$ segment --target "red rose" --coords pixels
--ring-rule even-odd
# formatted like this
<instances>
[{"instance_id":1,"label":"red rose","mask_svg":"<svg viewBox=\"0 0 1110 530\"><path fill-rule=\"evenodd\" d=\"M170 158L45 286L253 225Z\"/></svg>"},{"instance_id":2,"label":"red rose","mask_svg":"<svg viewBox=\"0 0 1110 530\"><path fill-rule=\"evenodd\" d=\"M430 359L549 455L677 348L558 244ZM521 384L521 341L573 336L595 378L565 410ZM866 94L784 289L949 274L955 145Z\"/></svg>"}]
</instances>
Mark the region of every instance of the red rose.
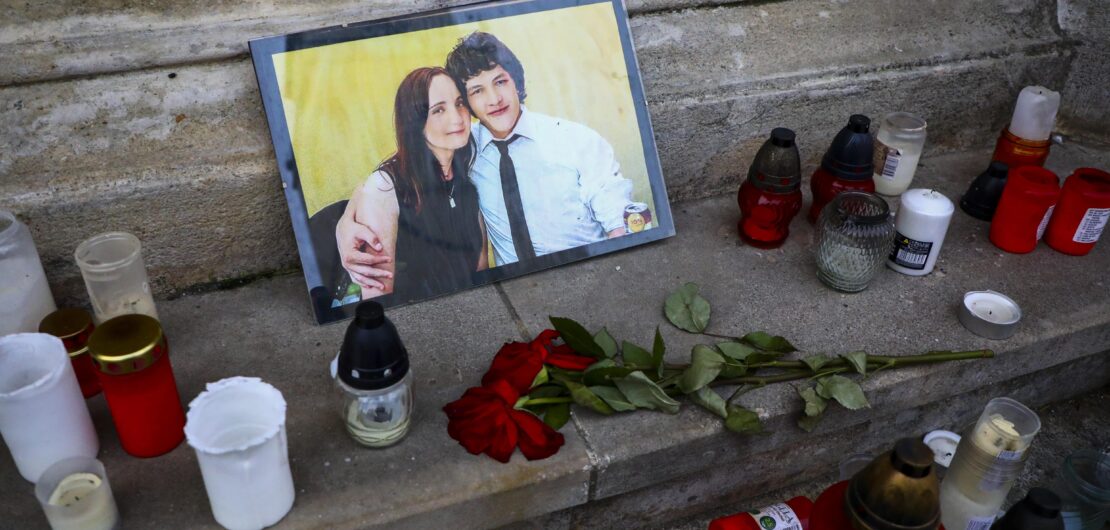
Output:
<instances>
[{"instance_id":1,"label":"red rose","mask_svg":"<svg viewBox=\"0 0 1110 530\"><path fill-rule=\"evenodd\" d=\"M485 386L468 389L460 399L447 404L443 409L449 417L448 434L472 454L484 453L503 463L508 462L517 446L528 460L543 459L555 454L564 443L564 437L552 429L531 413L513 408L520 395L509 382L497 380Z\"/></svg>"},{"instance_id":2,"label":"red rose","mask_svg":"<svg viewBox=\"0 0 1110 530\"><path fill-rule=\"evenodd\" d=\"M529 343L514 342L505 344L494 357L490 368L482 379L482 384L488 386L491 382L501 379L507 381L519 392L524 392L531 388L533 382L545 363L564 369L574 371L582 371L595 362L595 358L577 355L568 345L554 345L553 341L559 337L558 331L545 330Z\"/></svg>"}]
</instances>

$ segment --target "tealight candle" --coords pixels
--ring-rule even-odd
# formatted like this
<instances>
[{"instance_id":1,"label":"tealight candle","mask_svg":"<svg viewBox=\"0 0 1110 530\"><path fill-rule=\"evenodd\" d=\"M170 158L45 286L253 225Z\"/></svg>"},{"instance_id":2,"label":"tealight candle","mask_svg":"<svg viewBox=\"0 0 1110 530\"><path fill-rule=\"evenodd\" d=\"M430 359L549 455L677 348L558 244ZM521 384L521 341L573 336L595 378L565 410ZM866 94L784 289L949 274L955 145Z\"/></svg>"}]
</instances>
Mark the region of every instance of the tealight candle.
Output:
<instances>
[{"instance_id":1,"label":"tealight candle","mask_svg":"<svg viewBox=\"0 0 1110 530\"><path fill-rule=\"evenodd\" d=\"M1013 335L1021 318L1021 311L1019 306L1011 299L1003 294L989 291L974 291L965 293L958 315L961 323L965 328L982 337L998 340L1008 338Z\"/></svg>"},{"instance_id":2,"label":"tealight candle","mask_svg":"<svg viewBox=\"0 0 1110 530\"><path fill-rule=\"evenodd\" d=\"M35 488L36 495L53 530L113 530L119 527L119 515L103 465L94 458L75 457L59 461L45 471Z\"/></svg>"}]
</instances>

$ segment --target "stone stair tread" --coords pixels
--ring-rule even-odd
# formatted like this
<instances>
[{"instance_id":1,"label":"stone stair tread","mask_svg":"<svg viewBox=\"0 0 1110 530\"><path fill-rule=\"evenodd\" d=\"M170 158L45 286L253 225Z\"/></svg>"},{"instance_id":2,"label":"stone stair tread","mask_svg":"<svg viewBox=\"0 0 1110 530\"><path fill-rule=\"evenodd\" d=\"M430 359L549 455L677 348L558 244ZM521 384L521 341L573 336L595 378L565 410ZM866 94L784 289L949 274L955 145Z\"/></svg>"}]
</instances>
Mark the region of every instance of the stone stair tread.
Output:
<instances>
[{"instance_id":1,"label":"stone stair tread","mask_svg":"<svg viewBox=\"0 0 1110 530\"><path fill-rule=\"evenodd\" d=\"M290 454L298 500L279 528L432 527L484 528L609 503L627 493L673 504L682 500L651 493L668 482L697 480L710 467L743 469L743 479L756 483L788 465L759 455L780 447L814 447L836 436L863 436L870 421L1051 370L1057 365L1098 359L1110 346L1110 299L1102 272L1110 266L1110 252L1102 246L1083 259L1064 256L1042 245L1028 256L1002 254L986 240L987 225L956 211L936 273L915 279L884 270L866 292L843 296L820 285L814 277L810 248L813 229L797 218L790 239L782 250L764 251L740 245L735 235L736 205L731 195L674 204L678 236L664 241L389 312L406 340L414 362L418 412L411 435L397 447L380 451L360 449L344 434L326 371L346 325L314 326L303 282L296 274L258 281L238 289L159 301L183 401L191 400L207 382L234 375L258 376L282 390L290 404L288 424ZM720 421L688 403L677 416L643 412L608 418L582 411L562 430L568 444L552 459L527 463L518 453L508 466L468 454L446 435L446 418L439 409L478 381L501 343L540 332L551 314L575 318L592 328L607 326L616 338L648 343L655 324L664 329L672 362L685 360L695 340L665 323L660 310L665 294L683 281L700 281L714 309L711 331L728 334L760 329L785 335L805 351L834 353L860 348L876 353L907 354L938 348L995 348L998 358L880 373L864 382L873 408L848 414L833 407L817 432L807 434L793 426L798 400L788 385L773 386L744 396L741 404L760 411L774 435L744 438L722 430ZM133 527L214 526L193 452L185 444L160 459L138 460L121 453L102 396L89 401L102 441L101 459L105 462L125 520ZM1026 311L1022 326L1015 338L995 343L973 336L958 324L953 313L963 291L986 288L1010 294ZM924 159L915 182L957 198L969 180L983 168L990 153L979 150ZM0 482L0 510L34 528L46 524L27 483L11 478ZM1064 175L1080 165L1108 166L1110 151L1075 147L1055 148L1048 165ZM10 456L0 458L0 476L17 477ZM1110 379L1110 372L1095 370L1084 376L1088 383Z\"/></svg>"}]
</instances>

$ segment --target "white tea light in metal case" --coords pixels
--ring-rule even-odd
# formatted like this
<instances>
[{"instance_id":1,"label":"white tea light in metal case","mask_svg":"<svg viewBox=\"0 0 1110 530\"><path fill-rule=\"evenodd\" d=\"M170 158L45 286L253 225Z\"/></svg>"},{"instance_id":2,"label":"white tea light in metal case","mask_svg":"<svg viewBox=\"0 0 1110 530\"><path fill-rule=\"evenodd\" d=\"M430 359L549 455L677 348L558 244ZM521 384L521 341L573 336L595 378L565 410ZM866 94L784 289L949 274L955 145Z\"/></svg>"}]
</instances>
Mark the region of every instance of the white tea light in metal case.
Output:
<instances>
[{"instance_id":1,"label":"white tea light in metal case","mask_svg":"<svg viewBox=\"0 0 1110 530\"><path fill-rule=\"evenodd\" d=\"M999 340L1009 338L1015 333L1022 316L1021 310L1017 303L1007 296L994 291L972 291L965 293L958 312L959 320L963 326L977 335L988 339Z\"/></svg>"}]
</instances>

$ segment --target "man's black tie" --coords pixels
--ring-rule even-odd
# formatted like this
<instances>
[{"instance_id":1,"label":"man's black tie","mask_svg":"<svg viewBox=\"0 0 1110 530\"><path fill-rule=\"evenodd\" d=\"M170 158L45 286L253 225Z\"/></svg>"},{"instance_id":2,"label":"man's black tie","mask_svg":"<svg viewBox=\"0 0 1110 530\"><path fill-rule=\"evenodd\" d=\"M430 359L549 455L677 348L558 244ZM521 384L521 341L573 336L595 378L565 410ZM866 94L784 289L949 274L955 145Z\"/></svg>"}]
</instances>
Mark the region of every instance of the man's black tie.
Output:
<instances>
[{"instance_id":1,"label":"man's black tie","mask_svg":"<svg viewBox=\"0 0 1110 530\"><path fill-rule=\"evenodd\" d=\"M507 140L493 142L500 152L500 163L499 168L503 193L507 212L509 218L511 234L518 261L524 261L536 258L525 216L514 165L509 153L509 144L518 139L520 135L514 135Z\"/></svg>"}]
</instances>

